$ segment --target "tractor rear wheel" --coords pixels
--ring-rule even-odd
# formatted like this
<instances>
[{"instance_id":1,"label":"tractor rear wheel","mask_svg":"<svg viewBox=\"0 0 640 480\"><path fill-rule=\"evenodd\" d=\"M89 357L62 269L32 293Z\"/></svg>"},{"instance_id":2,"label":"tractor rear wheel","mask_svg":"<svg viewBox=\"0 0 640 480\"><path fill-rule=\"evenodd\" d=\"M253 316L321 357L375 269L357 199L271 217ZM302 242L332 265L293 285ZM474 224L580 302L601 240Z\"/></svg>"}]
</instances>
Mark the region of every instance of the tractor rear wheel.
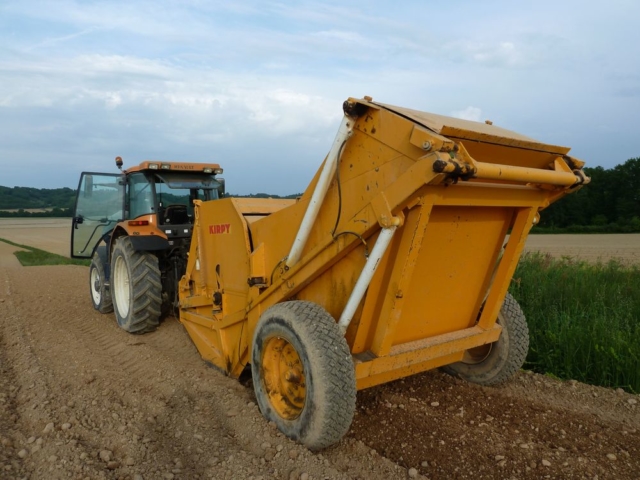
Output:
<instances>
[{"instance_id":1,"label":"tractor rear wheel","mask_svg":"<svg viewBox=\"0 0 640 480\"><path fill-rule=\"evenodd\" d=\"M500 310L497 321L502 327L502 333L496 342L471 349L466 352L462 361L443 367L443 371L473 383L489 386L505 383L519 371L524 363L528 352L529 342L529 334L526 319L518 303L508 292Z\"/></svg>"},{"instance_id":2,"label":"tractor rear wheel","mask_svg":"<svg viewBox=\"0 0 640 480\"><path fill-rule=\"evenodd\" d=\"M257 325L253 339L251 368L254 388L258 404L263 415L272 422L286 435L313 450L323 449L339 441L349 429L355 412L356 391L355 372L349 348L334 319L319 305L306 301L290 301L275 305L264 312Z\"/></svg>"},{"instance_id":3,"label":"tractor rear wheel","mask_svg":"<svg viewBox=\"0 0 640 480\"><path fill-rule=\"evenodd\" d=\"M116 317L120 327L130 333L140 334L155 330L158 326L161 312L162 294L161 276L157 257L147 252L135 251L129 237L121 237L116 241L112 256L111 271L111 290Z\"/></svg>"},{"instance_id":4,"label":"tractor rear wheel","mask_svg":"<svg viewBox=\"0 0 640 480\"><path fill-rule=\"evenodd\" d=\"M92 259L89 272L89 281L90 293L94 309L104 314L113 312L114 309L110 290L105 284L105 275L104 266L98 253L95 253Z\"/></svg>"}]
</instances>

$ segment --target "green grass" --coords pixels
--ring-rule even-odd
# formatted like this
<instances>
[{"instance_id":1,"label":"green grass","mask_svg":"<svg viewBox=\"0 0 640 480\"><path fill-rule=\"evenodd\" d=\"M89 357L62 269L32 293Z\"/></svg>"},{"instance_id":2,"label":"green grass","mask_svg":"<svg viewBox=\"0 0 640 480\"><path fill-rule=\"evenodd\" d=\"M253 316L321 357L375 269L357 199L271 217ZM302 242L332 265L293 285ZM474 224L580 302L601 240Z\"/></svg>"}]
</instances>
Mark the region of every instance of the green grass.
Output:
<instances>
[{"instance_id":1,"label":"green grass","mask_svg":"<svg viewBox=\"0 0 640 480\"><path fill-rule=\"evenodd\" d=\"M575 379L587 383L609 387L620 387L632 392L640 392L640 267L625 267L615 261L604 264L592 264L567 258L557 260L541 254L528 254L523 257L515 273L510 290L512 294L520 304L527 318L531 339L530 350L525 368L567 379Z\"/></svg>"},{"instance_id":2,"label":"green grass","mask_svg":"<svg viewBox=\"0 0 640 480\"><path fill-rule=\"evenodd\" d=\"M0 237L0 241L26 250L13 252L23 266L61 265L76 265L89 266L91 261L85 260L73 259L25 245L18 244Z\"/></svg>"}]
</instances>

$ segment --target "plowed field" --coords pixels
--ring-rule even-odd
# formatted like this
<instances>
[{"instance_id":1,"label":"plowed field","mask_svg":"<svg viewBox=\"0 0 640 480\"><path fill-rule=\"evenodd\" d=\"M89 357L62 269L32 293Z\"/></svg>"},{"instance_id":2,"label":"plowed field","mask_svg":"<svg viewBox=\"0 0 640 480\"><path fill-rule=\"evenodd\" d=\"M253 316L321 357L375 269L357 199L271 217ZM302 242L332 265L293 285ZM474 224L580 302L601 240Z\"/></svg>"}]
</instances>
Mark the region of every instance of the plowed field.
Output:
<instances>
[{"instance_id":1,"label":"plowed field","mask_svg":"<svg viewBox=\"0 0 640 480\"><path fill-rule=\"evenodd\" d=\"M435 371L359 392L356 417L349 433L338 445L315 454L281 436L273 426L266 423L257 408L249 382L239 383L204 365L178 320L168 317L155 333L134 337L119 329L112 315L100 315L90 306L87 268L74 266L22 267L12 254L15 248L0 241L0 478L58 479L75 478L141 479L246 478L322 479L345 478L378 479L421 477L436 479L461 478L609 478L638 479L640 468L640 406L636 395L521 372L506 386L495 388L477 387ZM68 236L68 225L36 230L17 239L5 224L0 224L0 237L54 251L53 231L57 228Z\"/></svg>"}]
</instances>

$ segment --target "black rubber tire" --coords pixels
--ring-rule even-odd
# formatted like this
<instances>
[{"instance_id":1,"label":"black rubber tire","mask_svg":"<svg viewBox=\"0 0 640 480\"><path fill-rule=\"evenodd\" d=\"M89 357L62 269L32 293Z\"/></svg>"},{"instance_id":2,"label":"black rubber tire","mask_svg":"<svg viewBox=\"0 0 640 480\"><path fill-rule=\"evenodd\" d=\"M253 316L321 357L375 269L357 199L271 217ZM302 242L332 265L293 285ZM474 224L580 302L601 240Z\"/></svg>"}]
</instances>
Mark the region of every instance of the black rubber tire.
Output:
<instances>
[{"instance_id":1,"label":"black rubber tire","mask_svg":"<svg viewBox=\"0 0 640 480\"><path fill-rule=\"evenodd\" d=\"M161 313L162 293L161 277L157 257L149 252L135 251L129 237L122 237L117 239L112 255L111 266L111 290L116 318L120 327L129 333L140 334L152 331L158 327Z\"/></svg>"},{"instance_id":2,"label":"black rubber tire","mask_svg":"<svg viewBox=\"0 0 640 480\"><path fill-rule=\"evenodd\" d=\"M473 383L488 386L500 385L511 379L522 367L528 354L529 342L529 333L526 319L518 303L511 295L507 293L497 321L503 328L500 338L492 344L488 356L478 363L472 363L458 362L441 368L447 373Z\"/></svg>"},{"instance_id":3,"label":"black rubber tire","mask_svg":"<svg viewBox=\"0 0 640 480\"><path fill-rule=\"evenodd\" d=\"M356 396L355 370L349 348L334 319L320 305L306 301L291 301L278 304L268 309L260 318L253 337L251 367L254 390L260 410L267 419L274 422L280 431L290 438L303 444L311 450L320 450L336 443L346 434L352 422L355 410ZM303 408L298 417L293 419L285 419L277 413L269 400L264 380L262 360L264 344L272 337L282 338L294 347L303 365L306 387L306 394Z\"/></svg>"},{"instance_id":4,"label":"black rubber tire","mask_svg":"<svg viewBox=\"0 0 640 480\"><path fill-rule=\"evenodd\" d=\"M105 275L104 266L100 257L97 253L95 253L90 264L89 277L89 283L90 295L94 309L103 314L110 313L114 311L110 290L105 284Z\"/></svg>"}]
</instances>

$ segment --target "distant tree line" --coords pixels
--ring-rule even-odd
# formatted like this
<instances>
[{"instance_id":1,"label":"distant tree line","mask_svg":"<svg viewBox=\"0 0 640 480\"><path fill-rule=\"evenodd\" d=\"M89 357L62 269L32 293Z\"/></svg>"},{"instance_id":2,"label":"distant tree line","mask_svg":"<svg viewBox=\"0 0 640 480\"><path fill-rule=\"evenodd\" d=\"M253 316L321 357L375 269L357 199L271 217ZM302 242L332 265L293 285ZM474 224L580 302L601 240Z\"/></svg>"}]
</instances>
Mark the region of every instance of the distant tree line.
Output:
<instances>
[{"instance_id":1,"label":"distant tree line","mask_svg":"<svg viewBox=\"0 0 640 480\"><path fill-rule=\"evenodd\" d=\"M623 163L607 170L602 167L584 168L585 173L591 178L591 183L578 191L560 200L541 212L541 220L538 226L533 229L534 233L554 233L558 232L577 233L623 233L640 232L640 157L630 159Z\"/></svg>"},{"instance_id":2,"label":"distant tree line","mask_svg":"<svg viewBox=\"0 0 640 480\"><path fill-rule=\"evenodd\" d=\"M8 187L0 186L0 217L71 217L75 199L75 190L70 188L45 189L41 189L26 187ZM28 209L46 209L46 211L33 212L25 211Z\"/></svg>"},{"instance_id":3,"label":"distant tree line","mask_svg":"<svg viewBox=\"0 0 640 480\"><path fill-rule=\"evenodd\" d=\"M623 233L640 232L640 156L609 169L601 167L585 168L585 172L591 179L591 183L548 207L541 214L541 221L534 229L534 233ZM71 217L75 200L75 190L69 188L47 189L40 189L25 187L0 187L0 217ZM284 196L262 193L243 195L227 193L226 197L249 198L273 198L294 199L300 197L302 193ZM27 212L25 209L50 209L44 212ZM9 209L20 209L14 212L2 211Z\"/></svg>"},{"instance_id":4,"label":"distant tree line","mask_svg":"<svg viewBox=\"0 0 640 480\"><path fill-rule=\"evenodd\" d=\"M295 199L301 197L302 193L288 195L286 196L282 196L264 193L251 194L245 195L235 194L231 194L227 193L225 197L244 198L263 198L286 199Z\"/></svg>"},{"instance_id":5,"label":"distant tree line","mask_svg":"<svg viewBox=\"0 0 640 480\"><path fill-rule=\"evenodd\" d=\"M26 187L14 187L12 188L0 186L0 210L15 209L42 209L47 208L72 209L75 201L75 190L70 188L45 189L41 189Z\"/></svg>"},{"instance_id":6,"label":"distant tree line","mask_svg":"<svg viewBox=\"0 0 640 480\"><path fill-rule=\"evenodd\" d=\"M14 218L32 217L36 218L47 217L55 217L59 218L66 217L72 217L73 209L69 208L61 209L56 207L49 210L43 211L34 212L26 211L23 209L19 209L14 211L10 211L0 210L0 218Z\"/></svg>"}]
</instances>

